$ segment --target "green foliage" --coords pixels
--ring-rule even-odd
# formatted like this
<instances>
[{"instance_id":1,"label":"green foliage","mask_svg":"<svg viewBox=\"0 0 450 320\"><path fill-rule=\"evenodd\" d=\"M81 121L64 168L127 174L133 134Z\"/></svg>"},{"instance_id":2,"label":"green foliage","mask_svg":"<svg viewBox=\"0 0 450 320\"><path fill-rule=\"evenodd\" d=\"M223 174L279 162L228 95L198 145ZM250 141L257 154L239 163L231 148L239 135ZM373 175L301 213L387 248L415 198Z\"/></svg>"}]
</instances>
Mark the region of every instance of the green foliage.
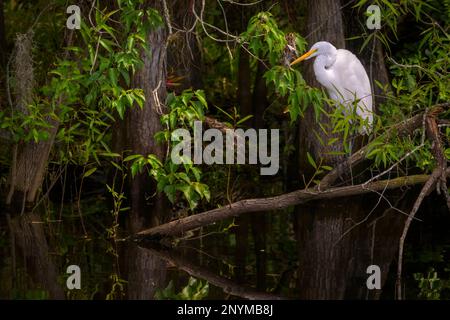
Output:
<instances>
[{"instance_id":1,"label":"green foliage","mask_svg":"<svg viewBox=\"0 0 450 320\"><path fill-rule=\"evenodd\" d=\"M382 116L378 118L378 131L384 130L438 103L448 102L450 95L450 79L448 72L450 65L450 58L448 54L450 50L450 37L446 32L429 14L435 14L433 7L438 3L432 2L427 4L422 1L406 1L399 3L392 3L388 6L387 1L382 1L392 16L397 16L398 14L413 15L417 22L415 27L421 29L421 40L417 43L405 44L390 61L389 67L392 78L392 92L386 91L386 101L378 107ZM391 140L386 142L384 137L375 138L369 145L368 159L373 159L377 167L381 166L385 167L397 161L403 156L414 150L406 160L406 165L416 167L426 172L430 172L435 167L435 160L430 151L430 147L426 138L425 146L421 147L424 131L418 129L412 136L399 139L395 134L391 135ZM447 141L450 137L450 130L445 130ZM387 88L378 82L376 85L381 88ZM443 116L448 117L448 110Z\"/></svg>"},{"instance_id":2,"label":"green foliage","mask_svg":"<svg viewBox=\"0 0 450 320\"><path fill-rule=\"evenodd\" d=\"M204 91L200 90L193 91L189 89L184 91L180 95L176 95L173 93L169 94L167 100L168 112L161 116L161 123L169 129L164 131L164 140L168 141L170 136L168 132L184 127L193 127L194 121L202 121L204 118L205 112L208 108ZM159 133L157 137L162 137Z\"/></svg>"},{"instance_id":3,"label":"green foliage","mask_svg":"<svg viewBox=\"0 0 450 320\"><path fill-rule=\"evenodd\" d=\"M280 30L273 16L268 12L261 12L251 18L246 31L241 35L241 39L248 48L254 58L261 60L267 61L269 66L264 75L267 84L269 88L274 88L275 95L286 99L291 121L295 121L299 115L303 116L304 112L309 105L313 105L317 118L322 110L323 99L324 97L323 93L320 89L309 87L298 70L280 65L287 43L286 39L287 33ZM296 50L300 52L304 51L306 47L306 40L294 32L296 46Z\"/></svg>"},{"instance_id":4,"label":"green foliage","mask_svg":"<svg viewBox=\"0 0 450 320\"><path fill-rule=\"evenodd\" d=\"M430 3L430 1L416 0L393 1L387 0L377 0L373 1L361 0L353 6L359 8L363 8L367 5L375 5L380 8L382 28L383 32L369 32L372 30L369 30L362 36L365 40L361 48L361 52L375 37L384 45L386 49L390 49L390 43L394 43L394 39L389 38L390 34L397 38L399 21L400 17L403 17L407 15L412 15L416 22L423 21L427 10L436 10Z\"/></svg>"},{"instance_id":5,"label":"green foliage","mask_svg":"<svg viewBox=\"0 0 450 320\"><path fill-rule=\"evenodd\" d=\"M52 70L48 72L49 80L46 85L36 88L34 102L28 106L25 114L16 113L11 115L0 114L2 128L11 131L15 140L26 142L32 140L37 142L48 138L49 118L59 123L59 129L56 139L57 146L61 141L65 147L59 154L61 162L72 161L83 165L92 159L99 163L99 156L117 156L112 154L109 147L109 130L118 117L122 119L126 110L136 105L142 108L145 98L142 89L130 88L130 76L143 65L140 55L142 49L147 50L145 35L150 28L155 28L163 22L155 9L139 10L136 1L118 1L118 9L110 12L97 7L91 25L82 21L81 28L74 43L66 49L70 53L62 58L58 58ZM116 19L122 21L119 26L115 21Z\"/></svg>"},{"instance_id":6,"label":"green foliage","mask_svg":"<svg viewBox=\"0 0 450 320\"><path fill-rule=\"evenodd\" d=\"M173 286L173 281L170 281L168 285L165 289L161 290L157 290L155 294L155 298L159 300L201 300L207 297L209 293L209 285L207 281L203 282L196 279L190 276L188 283L179 293L175 293L174 284Z\"/></svg>"},{"instance_id":7,"label":"green foliage","mask_svg":"<svg viewBox=\"0 0 450 320\"><path fill-rule=\"evenodd\" d=\"M423 273L414 273L414 279L418 282L417 284L420 291L418 295L418 299L435 300L439 300L441 295L442 290L450 288L450 280L443 280L439 278L437 273L432 267L425 276Z\"/></svg>"},{"instance_id":8,"label":"green foliage","mask_svg":"<svg viewBox=\"0 0 450 320\"><path fill-rule=\"evenodd\" d=\"M142 155L131 155L125 158L124 162L132 161L130 168L133 177L139 172L146 168L148 173L157 181L157 188L159 192L164 192L172 203L179 202L179 193L186 200L191 210L196 208L201 200L210 201L210 194L208 185L201 182L201 178L202 172L199 167L194 165L191 159L183 157L183 165L173 163L170 156L166 159L164 164L155 156L150 154L146 157ZM193 90L186 90L180 95L171 94L167 99L168 112L161 116L161 122L167 129L156 133L155 138L158 142L169 144L169 155L171 149L180 142L176 138L173 131L179 128L184 128L191 129L194 125L194 121L203 119L205 111L208 107L203 90L191 91Z\"/></svg>"},{"instance_id":9,"label":"green foliage","mask_svg":"<svg viewBox=\"0 0 450 320\"><path fill-rule=\"evenodd\" d=\"M246 31L241 36L241 41L243 41L243 45L248 45L248 49L256 56L267 60L272 65L276 65L279 61L282 54L287 43L285 38L285 34L280 30L272 14L268 12L261 12L251 18Z\"/></svg>"},{"instance_id":10,"label":"green foliage","mask_svg":"<svg viewBox=\"0 0 450 320\"><path fill-rule=\"evenodd\" d=\"M114 274L110 275L110 279L112 283L111 291L106 295L106 300L117 300L123 298L125 295L125 288L124 288L127 282L127 281L123 280L118 274L112 273Z\"/></svg>"},{"instance_id":11,"label":"green foliage","mask_svg":"<svg viewBox=\"0 0 450 320\"><path fill-rule=\"evenodd\" d=\"M303 116L305 111L308 106L312 105L315 111L316 119L323 110L322 108L324 96L323 92L319 89L308 86L299 71L294 69L289 69L282 66L275 66L267 71L264 76L268 85L275 87L275 93L282 97L287 98L288 110L290 114L291 121L297 120L298 116Z\"/></svg>"}]
</instances>

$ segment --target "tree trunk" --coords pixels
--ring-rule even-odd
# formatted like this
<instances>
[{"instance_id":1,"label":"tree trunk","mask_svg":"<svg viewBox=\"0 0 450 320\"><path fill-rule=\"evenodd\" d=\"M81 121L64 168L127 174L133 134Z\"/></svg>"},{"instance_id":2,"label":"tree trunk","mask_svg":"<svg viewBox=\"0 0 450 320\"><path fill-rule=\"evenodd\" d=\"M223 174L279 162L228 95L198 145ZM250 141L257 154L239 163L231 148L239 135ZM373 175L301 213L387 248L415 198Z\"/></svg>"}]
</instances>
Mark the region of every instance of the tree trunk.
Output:
<instances>
[{"instance_id":1,"label":"tree trunk","mask_svg":"<svg viewBox=\"0 0 450 320\"><path fill-rule=\"evenodd\" d=\"M358 205L353 203L353 208L345 208L336 201L322 201L297 209L296 232L297 236L299 253L299 287L301 288L300 297L304 299L337 299L342 298L345 291L345 279L339 271L347 257L341 250L345 250L345 242L339 246L340 251L336 251L334 245L343 232L345 214L355 209ZM305 117L300 121L299 144L300 168L308 180L313 173L306 156L308 151L318 163L321 158L324 164L333 165L342 161L344 156L328 155L329 152L342 151L342 144L336 143L331 146L327 144L328 139L339 137L339 135L323 132L315 120L315 114L313 109L310 105L305 113ZM327 41L331 43L337 48L345 48L344 29L339 2L332 0L307 1L307 40L310 46L319 41ZM304 63L304 77L308 84L314 87L321 87L314 76L313 63ZM326 127L331 122L324 114L317 120ZM332 106L325 105L325 110L329 111Z\"/></svg>"},{"instance_id":2,"label":"tree trunk","mask_svg":"<svg viewBox=\"0 0 450 320\"><path fill-rule=\"evenodd\" d=\"M125 263L128 283L127 298L134 300L144 300L153 299L155 293L157 289L161 289L165 287L167 263L164 260L145 249L138 246L134 243L126 243L124 249L125 249L122 258Z\"/></svg>"},{"instance_id":3,"label":"tree trunk","mask_svg":"<svg viewBox=\"0 0 450 320\"><path fill-rule=\"evenodd\" d=\"M6 45L5 25L4 14L4 1L0 0L0 68L3 72L2 71L3 75L6 69L7 46ZM4 79L4 75L0 80L3 85L3 83ZM4 85L0 87L4 88Z\"/></svg>"},{"instance_id":4,"label":"tree trunk","mask_svg":"<svg viewBox=\"0 0 450 320\"><path fill-rule=\"evenodd\" d=\"M332 0L320 0L316 1L308 1L307 10L307 40L310 47L317 41L327 41L333 44L337 48L345 48L344 33L344 29L339 2ZM335 164L343 161L343 156L328 154L331 152L342 151L342 144L336 143L330 146L326 143L333 138L339 138L342 142L342 137L336 134L331 134L331 130L324 132L317 124L313 108L310 105L305 112L305 117L300 121L299 142L300 168L307 173L311 170L311 166L308 164L306 155L308 151L316 160L323 159L324 163L331 164ZM306 81L310 86L317 87L322 87L317 81L314 74L312 62L308 61L304 64L304 70L303 74ZM322 114L318 121L326 127L330 122L328 118ZM331 106L324 106L325 110L330 111Z\"/></svg>"},{"instance_id":5,"label":"tree trunk","mask_svg":"<svg viewBox=\"0 0 450 320\"><path fill-rule=\"evenodd\" d=\"M381 205L368 215L377 204L379 196L375 195L364 196L364 203L358 201L361 197L353 197L337 202L324 201L304 208L306 212L298 218L300 263L300 299L378 299L382 290L369 290L366 285L366 281L369 276L366 272L368 266L373 265L379 266L381 271L381 287L385 283L391 262L397 250L398 235L402 230L405 217L396 211ZM402 210L408 210L405 205L407 199L402 199L404 195L400 192L384 194Z\"/></svg>"},{"instance_id":6,"label":"tree trunk","mask_svg":"<svg viewBox=\"0 0 450 320\"><path fill-rule=\"evenodd\" d=\"M13 154L12 170L10 176L10 190L7 199L6 204L10 206L12 213L19 213L24 212L25 207L32 207L35 201L42 184L46 171L49 156L58 127L57 121L49 120L52 127L48 130L50 138L45 141L41 141L37 143L31 141L27 143L20 143L14 147Z\"/></svg>"},{"instance_id":7,"label":"tree trunk","mask_svg":"<svg viewBox=\"0 0 450 320\"><path fill-rule=\"evenodd\" d=\"M132 79L131 87L143 89L146 99L142 109L136 105L131 109L127 110L124 121L119 124L119 128L115 132L113 137L115 150L129 153L146 155L154 154L163 162L166 155L166 146L155 141L154 136L157 132L163 130L159 117L165 112L166 88L167 77L166 68L168 31L165 25L149 32L146 38L150 51L148 55L144 50L141 54L144 64L142 68L136 71ZM166 221L170 216L168 204L164 195L156 191L156 184L146 171L128 179L129 191L128 197L131 208L129 214L127 231L133 233L149 226L156 226ZM166 274L166 263L161 259L134 245L123 247L122 261L128 282L128 299L152 299L156 289L164 286ZM159 11L160 15L164 18L164 9L161 1L147 1L144 7L151 7Z\"/></svg>"},{"instance_id":8,"label":"tree trunk","mask_svg":"<svg viewBox=\"0 0 450 320\"><path fill-rule=\"evenodd\" d=\"M6 197L6 203L9 215L9 226L12 242L12 252L18 252L12 256L13 265L21 265L31 277L31 281L36 285L48 291L51 298L64 299L64 293L58 282L58 274L49 254L49 249L44 229L44 224L40 219L38 214L31 212L30 208L34 206L46 172L50 153L59 124L59 123L48 117L47 121L50 126L48 130L49 139L45 141L33 142L22 142L14 146L9 179L9 191ZM20 52L20 58L17 50L14 64L18 64L15 68L22 68L21 77L27 78L28 86L22 82L15 87L14 112L28 113L27 105L32 98L33 69L31 51L31 39L27 39L31 35L25 34L20 41L30 41L30 46L24 44L23 48L28 48L29 52ZM72 40L72 32L69 33L65 41L69 47ZM23 66L24 60L27 60L29 65ZM17 81L24 80L15 75ZM69 52L65 52L66 58Z\"/></svg>"},{"instance_id":9,"label":"tree trunk","mask_svg":"<svg viewBox=\"0 0 450 320\"><path fill-rule=\"evenodd\" d=\"M237 85L238 85L237 92L237 102L240 114L243 117L252 114L251 76L250 63L250 57L246 50L240 47L239 54L239 63ZM250 217L246 216L236 217L236 223L237 227L233 230L236 236L235 259L236 266L235 277L235 281L242 283L245 283L246 279L246 270L248 254L249 244ZM245 193L249 190L244 190L243 193Z\"/></svg>"},{"instance_id":10,"label":"tree trunk","mask_svg":"<svg viewBox=\"0 0 450 320\"><path fill-rule=\"evenodd\" d=\"M47 121L50 127L48 130L48 140L36 142L31 141L14 146L12 154L11 170L9 180L9 192L6 199L6 204L10 206L12 213L22 212L27 205L33 205L40 189L46 172L49 157L59 125L59 123L48 116ZM28 113L27 104L32 100L32 87L21 84L15 88L15 112L19 112ZM28 83L33 83L33 67L31 64L28 69L30 74L26 75ZM72 30L68 34L65 38L65 42L69 47L72 42ZM22 63L21 58L16 57L15 63L20 65ZM65 54L66 59L69 54L67 50ZM15 79L19 81L23 79ZM19 68L24 68L24 65Z\"/></svg>"},{"instance_id":11,"label":"tree trunk","mask_svg":"<svg viewBox=\"0 0 450 320\"><path fill-rule=\"evenodd\" d=\"M399 215L390 211L386 212L377 207L377 198L371 195L316 202L297 209L296 230L299 247L299 275L300 299L336 299L351 298L355 299L376 298L380 291L376 290L369 292L366 286L366 268L372 264L378 264L381 268L383 282L386 278L388 267L395 251L391 249L391 244L382 240L387 238L391 239L400 221L395 219ZM319 41L328 41L338 48L345 48L344 40L346 27L343 22L341 9L339 1L327 0L308 1L307 29L309 45ZM328 147L327 140L338 136L323 132L316 123L313 109L309 108L300 124L300 167L307 178L311 175L311 167L306 160L306 152L311 153L316 160L323 159L323 164L334 165L343 161L345 157L326 154L335 151L342 151L342 144L338 143ZM318 86L313 70L313 64L306 62L305 67L305 79L310 86ZM326 116L321 116L319 120L322 125L328 125L329 121ZM388 222L392 223L392 229L382 229ZM372 74L380 75L384 67Z\"/></svg>"},{"instance_id":12,"label":"tree trunk","mask_svg":"<svg viewBox=\"0 0 450 320\"><path fill-rule=\"evenodd\" d=\"M191 29L196 21L196 18L191 7L195 6L196 13L200 11L201 1L174 0L171 8L169 17L171 26L174 29L169 37L167 52L168 72L170 79L175 78L179 85L172 88L178 92L190 88L197 89L201 88L203 84L202 77L202 55L199 46L199 40L195 31L185 31ZM175 30L183 30L183 32L175 32Z\"/></svg>"},{"instance_id":13,"label":"tree trunk","mask_svg":"<svg viewBox=\"0 0 450 320\"><path fill-rule=\"evenodd\" d=\"M144 66L136 72L132 80L132 87L143 89L146 99L145 103L142 109L136 105L131 109L127 110L124 121L120 124L121 128L114 135L116 150L128 151L132 154L140 154L144 155L153 154L163 161L165 157L166 145L157 143L154 138L155 133L163 129L159 118L165 111L164 105L166 97L166 53L167 31L165 27L160 27L155 30L150 31L146 38L150 49L149 55L142 51ZM163 222L168 217L166 198L161 194L156 192L156 184L148 174L144 172L129 180L130 193L129 197L131 208L129 219L129 231L135 232L147 226L154 226ZM162 8L153 5L163 14ZM158 6L162 5L158 2Z\"/></svg>"},{"instance_id":14,"label":"tree trunk","mask_svg":"<svg viewBox=\"0 0 450 320\"><path fill-rule=\"evenodd\" d=\"M266 248L267 218L267 213L263 211L250 216L250 221L254 243L254 251L256 259L256 286L258 290L265 290L266 286L267 261ZM253 93L252 104L252 110L253 114L252 123L252 127L257 130L264 128L265 124L263 116L268 105L267 96L267 89L266 82L263 76L266 69L263 63L259 62L258 63ZM261 183L264 183L264 176L259 176L260 183L253 187L253 194L256 196L262 196L262 192Z\"/></svg>"}]
</instances>

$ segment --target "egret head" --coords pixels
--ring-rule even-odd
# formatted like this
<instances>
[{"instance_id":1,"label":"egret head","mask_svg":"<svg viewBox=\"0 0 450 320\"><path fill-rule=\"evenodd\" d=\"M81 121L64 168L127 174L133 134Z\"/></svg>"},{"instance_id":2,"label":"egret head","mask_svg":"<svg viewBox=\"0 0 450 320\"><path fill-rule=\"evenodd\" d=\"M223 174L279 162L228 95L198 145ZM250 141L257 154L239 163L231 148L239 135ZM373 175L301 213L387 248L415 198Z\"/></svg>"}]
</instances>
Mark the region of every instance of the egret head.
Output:
<instances>
[{"instance_id":1,"label":"egret head","mask_svg":"<svg viewBox=\"0 0 450 320\"><path fill-rule=\"evenodd\" d=\"M307 60L313 57L315 57L321 55L329 55L333 54L336 50L336 48L330 43L325 41L321 41L316 43L315 43L308 52L296 59L290 64L292 66L304 60Z\"/></svg>"}]
</instances>

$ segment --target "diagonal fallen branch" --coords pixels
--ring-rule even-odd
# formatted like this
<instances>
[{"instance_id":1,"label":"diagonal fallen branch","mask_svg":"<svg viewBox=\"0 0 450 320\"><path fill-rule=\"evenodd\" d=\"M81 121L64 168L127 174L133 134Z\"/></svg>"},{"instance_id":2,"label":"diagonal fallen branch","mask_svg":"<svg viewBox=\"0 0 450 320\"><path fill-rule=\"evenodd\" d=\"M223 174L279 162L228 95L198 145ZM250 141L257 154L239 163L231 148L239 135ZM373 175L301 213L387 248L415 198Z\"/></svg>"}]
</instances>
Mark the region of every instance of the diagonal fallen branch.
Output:
<instances>
[{"instance_id":1,"label":"diagonal fallen branch","mask_svg":"<svg viewBox=\"0 0 450 320\"><path fill-rule=\"evenodd\" d=\"M344 173L348 170L364 160L367 152L367 145L355 153L347 160L337 166L326 175L321 181L318 187L309 189L300 190L274 197L242 200L220 208L215 209L170 222L159 226L144 230L133 236L137 238L162 236L167 235L175 235L228 218L238 216L245 213L282 209L309 201L313 200L333 198L360 194L387 189L392 189L409 185L422 184L426 182L430 176L426 175L420 175L396 178L391 180L379 181L358 185L336 188L331 188L334 182ZM384 134L387 140L393 135L404 136L411 135L413 131L421 126L425 117L428 115L436 116L446 108L450 106L450 102L431 107L429 112L425 114L419 114L394 126ZM224 129L217 120L211 118L207 121L209 126Z\"/></svg>"},{"instance_id":2,"label":"diagonal fallen branch","mask_svg":"<svg viewBox=\"0 0 450 320\"><path fill-rule=\"evenodd\" d=\"M145 237L172 236L229 218L238 216L245 213L285 209L288 207L301 204L312 200L329 199L357 195L387 189L394 189L405 186L410 186L424 183L431 177L428 175L413 175L392 179L372 182L368 184L363 184L333 188L322 191L313 188L309 188L295 191L277 196L265 198L259 198L242 200L223 207L211 210L166 223L159 226L147 229L140 232L135 235L136 238Z\"/></svg>"}]
</instances>

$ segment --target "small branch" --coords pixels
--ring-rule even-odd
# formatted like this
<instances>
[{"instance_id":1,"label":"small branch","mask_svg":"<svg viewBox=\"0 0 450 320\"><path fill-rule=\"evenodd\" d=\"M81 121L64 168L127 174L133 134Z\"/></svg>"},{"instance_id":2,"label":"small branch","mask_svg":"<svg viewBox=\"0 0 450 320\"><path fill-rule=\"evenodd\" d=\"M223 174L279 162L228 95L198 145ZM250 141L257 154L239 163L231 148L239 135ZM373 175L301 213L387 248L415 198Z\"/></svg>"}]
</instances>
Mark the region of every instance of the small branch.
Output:
<instances>
[{"instance_id":1,"label":"small branch","mask_svg":"<svg viewBox=\"0 0 450 320\"><path fill-rule=\"evenodd\" d=\"M437 181L441 175L441 170L438 168L433 171L433 172L426 182L414 204L413 208L405 223L403 231L399 241L398 265L397 268L396 290L397 300L402 300L401 280L403 256L404 244L410 225L416 214L421 204L424 199L434 187ZM450 171L446 173L448 174L450 173Z\"/></svg>"},{"instance_id":2,"label":"small branch","mask_svg":"<svg viewBox=\"0 0 450 320\"><path fill-rule=\"evenodd\" d=\"M402 162L408 158L418 150L422 148L424 145L424 143L422 143L422 144L416 147L412 150L408 152L402 157L387 169L368 180L364 183L366 185L380 178L390 172L397 166Z\"/></svg>"},{"instance_id":3,"label":"small branch","mask_svg":"<svg viewBox=\"0 0 450 320\"><path fill-rule=\"evenodd\" d=\"M365 146L352 155L346 160L338 165L325 176L317 187L318 190L324 190L332 186L337 179L351 168L362 162L365 158L368 148ZM423 114L419 114L402 122L392 127L387 132L383 133L387 141L392 135L396 135L400 137L404 137L412 134L414 130L422 126L424 116ZM429 115L437 115L450 106L450 103L441 103L443 104L438 104L430 108Z\"/></svg>"},{"instance_id":4,"label":"small branch","mask_svg":"<svg viewBox=\"0 0 450 320\"><path fill-rule=\"evenodd\" d=\"M168 29L169 35L171 35L173 33L172 28L170 16L168 7L166 1L167 0L164 0L162 1L163 5L163 9L164 15Z\"/></svg>"},{"instance_id":5,"label":"small branch","mask_svg":"<svg viewBox=\"0 0 450 320\"><path fill-rule=\"evenodd\" d=\"M405 68L415 68L419 69L423 71L427 74L429 75L432 74L436 74L440 77L444 77L444 75L434 70L433 72L430 72L430 70L426 69L421 66L416 64L412 65L408 64L403 64L396 62L393 58L389 57L388 58L389 60L397 66L399 66Z\"/></svg>"},{"instance_id":6,"label":"small branch","mask_svg":"<svg viewBox=\"0 0 450 320\"><path fill-rule=\"evenodd\" d=\"M276 210L284 209L288 207L301 204L312 200L329 199L363 194L386 189L395 189L404 186L420 184L424 183L431 177L428 175L415 175L373 182L367 185L364 184L334 188L323 191L319 191L313 188L304 189L273 197L249 199L239 201L226 206L190 216L163 224L159 226L144 230L133 236L137 238L146 237L172 236L220 221L228 218L235 217L245 213Z\"/></svg>"},{"instance_id":7,"label":"small branch","mask_svg":"<svg viewBox=\"0 0 450 320\"><path fill-rule=\"evenodd\" d=\"M210 116L205 116L204 121L209 128L212 128L220 130L222 133L226 133L227 130L233 130L234 128L228 126L224 123Z\"/></svg>"},{"instance_id":8,"label":"small branch","mask_svg":"<svg viewBox=\"0 0 450 320\"><path fill-rule=\"evenodd\" d=\"M437 122L437 114L443 111L441 107L441 110L436 110L427 114L424 122L425 124L427 137L432 143L432 152L437 163L436 167L422 189L418 197L415 202L410 214L406 220L402 234L399 241L398 263L397 268L396 291L397 299L401 300L403 298L402 293L402 280L401 282L404 245L407 234L412 221L420 207L421 204L426 196L436 188L437 194L443 194L447 201L447 205L450 206L448 193L446 183L447 176L449 175L450 171L447 167L447 164Z\"/></svg>"}]
</instances>

